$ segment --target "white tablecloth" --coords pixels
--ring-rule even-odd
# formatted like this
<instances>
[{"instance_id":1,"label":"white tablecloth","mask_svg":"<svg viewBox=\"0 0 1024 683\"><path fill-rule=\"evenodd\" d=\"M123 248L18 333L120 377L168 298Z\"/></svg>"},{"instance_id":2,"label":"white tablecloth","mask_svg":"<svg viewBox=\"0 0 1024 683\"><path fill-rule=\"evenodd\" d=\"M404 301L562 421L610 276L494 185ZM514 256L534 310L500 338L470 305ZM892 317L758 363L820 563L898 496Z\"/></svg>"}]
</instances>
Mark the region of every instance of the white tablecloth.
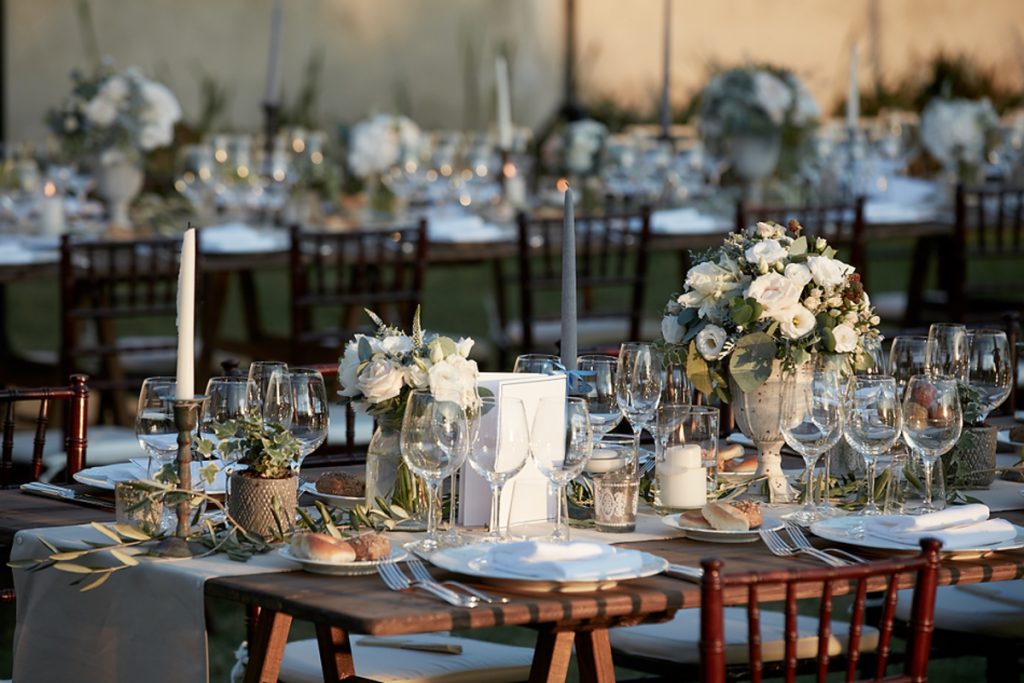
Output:
<instances>
[{"instance_id":1,"label":"white tablecloth","mask_svg":"<svg viewBox=\"0 0 1024 683\"><path fill-rule=\"evenodd\" d=\"M208 678L204 583L208 578L292 570L298 566L271 552L244 563L232 561L221 555L185 561L180 560L144 561L140 565L114 573L104 585L83 594L70 584L78 575L50 569L34 572L14 570L17 599L17 623L14 641L14 680L23 682L64 681L108 683L116 681L158 683L205 682ZM42 537L61 548L83 547L83 540L109 542L107 538L87 525L23 531L16 535L11 554L12 560L46 556L49 552L38 539Z\"/></svg>"}]
</instances>

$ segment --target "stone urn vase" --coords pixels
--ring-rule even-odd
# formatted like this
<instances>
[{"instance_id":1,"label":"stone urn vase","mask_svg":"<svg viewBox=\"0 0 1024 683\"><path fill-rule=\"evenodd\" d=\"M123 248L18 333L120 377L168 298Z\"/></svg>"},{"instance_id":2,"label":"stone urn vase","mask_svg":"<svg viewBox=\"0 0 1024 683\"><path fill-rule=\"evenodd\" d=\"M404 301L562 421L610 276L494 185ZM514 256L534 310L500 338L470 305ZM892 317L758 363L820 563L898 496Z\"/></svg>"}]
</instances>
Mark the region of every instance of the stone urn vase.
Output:
<instances>
[{"instance_id":1,"label":"stone urn vase","mask_svg":"<svg viewBox=\"0 0 1024 683\"><path fill-rule=\"evenodd\" d=\"M227 498L227 513L246 531L257 534L266 539L273 538L282 533L286 534L293 530L298 495L297 491L298 477L294 475L283 478L274 479L257 477L244 470L230 473L229 487Z\"/></svg>"},{"instance_id":2,"label":"stone urn vase","mask_svg":"<svg viewBox=\"0 0 1024 683\"><path fill-rule=\"evenodd\" d=\"M122 154L108 154L102 156L96 166L95 173L98 193L107 203L110 225L129 228L131 224L128 212L132 202L139 194L143 186L144 174L140 163Z\"/></svg>"},{"instance_id":3,"label":"stone urn vase","mask_svg":"<svg viewBox=\"0 0 1024 683\"><path fill-rule=\"evenodd\" d=\"M782 146L781 133L765 135L738 135L730 142L729 155L734 172L743 180L745 199L750 202L761 203L764 197L764 183L775 171L779 163Z\"/></svg>"},{"instance_id":4,"label":"stone urn vase","mask_svg":"<svg viewBox=\"0 0 1024 683\"><path fill-rule=\"evenodd\" d=\"M770 502L795 502L797 495L795 490L789 483L782 469L780 452L784 442L780 427L784 392L787 378L783 373L780 361L775 359L769 379L752 392L744 392L730 376L731 405L737 425L744 435L751 439L758 450L758 462L757 477L767 476ZM807 383L811 381L811 373L808 365L795 369L797 382Z\"/></svg>"}]
</instances>

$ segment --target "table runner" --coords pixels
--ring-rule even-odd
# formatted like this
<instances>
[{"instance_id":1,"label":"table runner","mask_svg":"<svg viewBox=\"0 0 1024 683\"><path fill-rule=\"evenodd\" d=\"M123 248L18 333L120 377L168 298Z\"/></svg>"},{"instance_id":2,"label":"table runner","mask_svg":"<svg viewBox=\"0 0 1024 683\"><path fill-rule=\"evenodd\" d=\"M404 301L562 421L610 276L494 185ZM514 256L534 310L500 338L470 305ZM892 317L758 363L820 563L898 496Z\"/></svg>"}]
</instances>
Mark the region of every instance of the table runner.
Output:
<instances>
[{"instance_id":1,"label":"table runner","mask_svg":"<svg viewBox=\"0 0 1024 683\"><path fill-rule=\"evenodd\" d=\"M204 682L209 680L205 615L204 580L222 576L288 571L298 567L274 552L257 556L245 563L228 560L223 554L198 559L143 561L138 566L115 572L105 584L84 594L70 584L78 575L50 569L34 572L14 570L17 599L17 623L14 640L14 681L79 681L84 682L145 681L152 683ZM11 552L11 560L43 557L50 553L38 538L43 538L61 548L84 547L84 541L108 542L107 538L87 525L21 531L16 535Z\"/></svg>"}]
</instances>

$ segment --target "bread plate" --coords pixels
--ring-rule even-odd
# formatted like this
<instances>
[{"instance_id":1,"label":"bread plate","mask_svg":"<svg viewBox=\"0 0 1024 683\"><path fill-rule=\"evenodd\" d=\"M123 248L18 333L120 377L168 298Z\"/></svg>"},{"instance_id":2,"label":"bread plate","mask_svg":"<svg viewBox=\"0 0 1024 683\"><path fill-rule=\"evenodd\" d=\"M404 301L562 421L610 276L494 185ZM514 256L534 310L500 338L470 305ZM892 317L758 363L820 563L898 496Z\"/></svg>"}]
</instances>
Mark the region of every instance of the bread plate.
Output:
<instances>
[{"instance_id":1,"label":"bread plate","mask_svg":"<svg viewBox=\"0 0 1024 683\"><path fill-rule=\"evenodd\" d=\"M365 504L365 497L361 496L343 496L324 493L319 491L313 482L303 481L300 485L299 492L308 494L329 504L342 509L350 509L356 506Z\"/></svg>"},{"instance_id":2,"label":"bread plate","mask_svg":"<svg viewBox=\"0 0 1024 683\"><path fill-rule=\"evenodd\" d=\"M748 530L720 530L695 526L687 520L682 518L682 512L663 517L662 522L668 526L683 530L688 538L699 541L722 543L745 543L758 541L760 529L777 530L784 528L784 522L776 517L764 516L761 525L756 528Z\"/></svg>"},{"instance_id":3,"label":"bread plate","mask_svg":"<svg viewBox=\"0 0 1024 683\"><path fill-rule=\"evenodd\" d=\"M289 545L278 549L278 553L284 558L301 564L303 570L313 573L329 575L352 576L368 575L376 573L378 565L386 561L398 562L404 560L408 555L407 551L397 546L392 546L390 558L379 560L357 561L335 563L308 559L299 557L292 553Z\"/></svg>"}]
</instances>

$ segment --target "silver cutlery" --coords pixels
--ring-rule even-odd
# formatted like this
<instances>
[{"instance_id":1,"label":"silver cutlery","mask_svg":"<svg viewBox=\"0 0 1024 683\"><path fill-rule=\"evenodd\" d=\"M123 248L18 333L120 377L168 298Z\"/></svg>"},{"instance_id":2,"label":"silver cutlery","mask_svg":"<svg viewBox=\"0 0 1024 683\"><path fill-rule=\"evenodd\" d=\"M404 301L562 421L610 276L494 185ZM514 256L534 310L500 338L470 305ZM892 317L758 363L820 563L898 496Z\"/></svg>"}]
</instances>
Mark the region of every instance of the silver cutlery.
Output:
<instances>
[{"instance_id":1,"label":"silver cutlery","mask_svg":"<svg viewBox=\"0 0 1024 683\"><path fill-rule=\"evenodd\" d=\"M21 485L21 490L27 493L110 510L114 509L115 505L113 501L83 493L71 488L59 486L43 482L30 482Z\"/></svg>"},{"instance_id":2,"label":"silver cutlery","mask_svg":"<svg viewBox=\"0 0 1024 683\"><path fill-rule=\"evenodd\" d=\"M411 556L405 560L414 577L418 580L425 582L439 583L443 586L449 587L460 590L484 602L491 604L500 603L502 604L510 602L508 598L490 594L454 580L448 580L441 582L436 581L419 558Z\"/></svg>"},{"instance_id":3,"label":"silver cutlery","mask_svg":"<svg viewBox=\"0 0 1024 683\"><path fill-rule=\"evenodd\" d=\"M386 560L377 566L378 574L390 590L402 592L418 588L454 606L470 608L476 607L480 602L476 597L461 595L434 582L425 582L417 580L410 580L392 560Z\"/></svg>"},{"instance_id":4,"label":"silver cutlery","mask_svg":"<svg viewBox=\"0 0 1024 683\"><path fill-rule=\"evenodd\" d=\"M801 529L796 525L787 522L785 527L795 547L816 550L835 557L842 558L854 563L865 563L868 561L852 553L838 548L830 548L818 549L811 545L808 539Z\"/></svg>"},{"instance_id":5,"label":"silver cutlery","mask_svg":"<svg viewBox=\"0 0 1024 683\"><path fill-rule=\"evenodd\" d=\"M698 567L692 567L676 564L670 564L665 571L666 574L673 577L698 583L702 580L703 574L703 569Z\"/></svg>"},{"instance_id":6,"label":"silver cutlery","mask_svg":"<svg viewBox=\"0 0 1024 683\"><path fill-rule=\"evenodd\" d=\"M815 548L799 548L791 546L774 530L768 529L759 529L759 535L772 554L782 557L790 557L800 554L808 555L831 567L847 566L849 562L826 554Z\"/></svg>"}]
</instances>

